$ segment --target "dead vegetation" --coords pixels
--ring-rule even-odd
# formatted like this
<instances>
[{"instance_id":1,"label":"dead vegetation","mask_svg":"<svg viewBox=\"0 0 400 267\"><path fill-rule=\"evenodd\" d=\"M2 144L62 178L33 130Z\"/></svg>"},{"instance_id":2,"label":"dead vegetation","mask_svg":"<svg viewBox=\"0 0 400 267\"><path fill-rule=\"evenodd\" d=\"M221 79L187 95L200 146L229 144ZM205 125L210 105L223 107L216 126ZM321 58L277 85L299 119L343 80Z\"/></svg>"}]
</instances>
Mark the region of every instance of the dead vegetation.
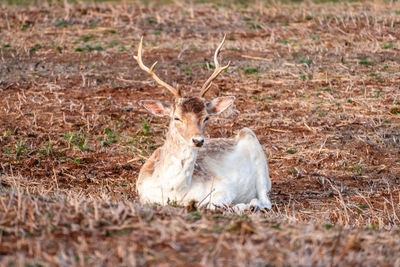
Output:
<instances>
[{"instance_id":1,"label":"dead vegetation","mask_svg":"<svg viewBox=\"0 0 400 267\"><path fill-rule=\"evenodd\" d=\"M71 4L43 4L33 6L0 6L0 19L0 260L3 265L39 264L44 265L124 265L192 262L205 265L250 265L270 263L276 265L398 265L400 200L399 180L400 176L400 91L399 44L400 6L397 2L300 4L282 4L257 1L249 5L220 3L190 4L184 2L162 5L133 3ZM170 206L161 208L139 205L135 195L135 180L143 161L162 143L166 120L150 117L138 107L137 100L149 98L170 101L169 93L159 88L140 70L133 58L140 36L145 36L148 51L143 59L146 64L159 60L156 73L170 84L178 84L185 93L197 92L213 70L211 56L223 33L227 34L226 46L221 55L221 62L231 61L231 67L216 80L211 88L210 96L233 95L237 97L236 108L224 117L212 120L207 132L213 137L230 136L243 127L250 127L256 132L269 160L273 185L271 200L274 204L272 212L238 216Z\"/></svg>"}]
</instances>

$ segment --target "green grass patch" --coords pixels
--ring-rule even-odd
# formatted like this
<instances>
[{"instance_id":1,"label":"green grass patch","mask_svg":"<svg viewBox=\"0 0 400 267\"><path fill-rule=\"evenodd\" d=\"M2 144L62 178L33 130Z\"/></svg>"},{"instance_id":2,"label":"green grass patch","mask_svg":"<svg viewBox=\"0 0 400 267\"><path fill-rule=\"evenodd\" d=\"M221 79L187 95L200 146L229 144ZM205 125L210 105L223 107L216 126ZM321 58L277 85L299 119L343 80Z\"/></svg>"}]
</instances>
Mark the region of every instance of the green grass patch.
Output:
<instances>
[{"instance_id":1,"label":"green grass patch","mask_svg":"<svg viewBox=\"0 0 400 267\"><path fill-rule=\"evenodd\" d=\"M21 27L21 31L27 31L25 30L29 29L30 26L32 26L28 23L26 23Z\"/></svg>"},{"instance_id":2,"label":"green grass patch","mask_svg":"<svg viewBox=\"0 0 400 267\"><path fill-rule=\"evenodd\" d=\"M380 76L381 74L376 72L372 72L367 75L369 76Z\"/></svg>"},{"instance_id":3,"label":"green grass patch","mask_svg":"<svg viewBox=\"0 0 400 267\"><path fill-rule=\"evenodd\" d=\"M120 46L118 50L120 52L127 51L128 49L124 46Z\"/></svg>"},{"instance_id":4,"label":"green grass patch","mask_svg":"<svg viewBox=\"0 0 400 267\"><path fill-rule=\"evenodd\" d=\"M250 24L249 28L252 29L261 29L261 26L258 24Z\"/></svg>"},{"instance_id":5,"label":"green grass patch","mask_svg":"<svg viewBox=\"0 0 400 267\"><path fill-rule=\"evenodd\" d=\"M393 43L390 43L385 45L381 48L384 49L394 49L394 47Z\"/></svg>"},{"instance_id":6,"label":"green grass patch","mask_svg":"<svg viewBox=\"0 0 400 267\"><path fill-rule=\"evenodd\" d=\"M65 20L61 19L57 19L55 23L55 25L58 27L65 28L69 25L68 24Z\"/></svg>"},{"instance_id":7,"label":"green grass patch","mask_svg":"<svg viewBox=\"0 0 400 267\"><path fill-rule=\"evenodd\" d=\"M312 62L312 60L308 59L301 59L299 62L299 64L305 64L310 65Z\"/></svg>"},{"instance_id":8,"label":"green grass patch","mask_svg":"<svg viewBox=\"0 0 400 267\"><path fill-rule=\"evenodd\" d=\"M89 147L87 145L87 137L86 133L66 133L63 137L64 140L68 142L69 145L72 145L77 148L81 151L88 151L89 149Z\"/></svg>"},{"instance_id":9,"label":"green grass patch","mask_svg":"<svg viewBox=\"0 0 400 267\"><path fill-rule=\"evenodd\" d=\"M149 135L151 131L151 127L148 121L146 120L142 123L141 127L142 125L142 134L146 136L147 135Z\"/></svg>"},{"instance_id":10,"label":"green grass patch","mask_svg":"<svg viewBox=\"0 0 400 267\"><path fill-rule=\"evenodd\" d=\"M247 68L244 70L244 74L249 74L258 73L260 72L259 69L255 68Z\"/></svg>"},{"instance_id":11,"label":"green grass patch","mask_svg":"<svg viewBox=\"0 0 400 267\"><path fill-rule=\"evenodd\" d=\"M329 92L331 91L331 88L327 87L323 87L325 88L318 88L317 91L320 92L322 91Z\"/></svg>"},{"instance_id":12,"label":"green grass patch","mask_svg":"<svg viewBox=\"0 0 400 267\"><path fill-rule=\"evenodd\" d=\"M109 146L114 143L117 143L120 139L120 135L119 131L114 130L107 128L105 131L105 137L102 143L103 146Z\"/></svg>"},{"instance_id":13,"label":"green grass patch","mask_svg":"<svg viewBox=\"0 0 400 267\"><path fill-rule=\"evenodd\" d=\"M308 75L302 74L304 75L300 75L299 78L304 81L308 79L309 80L311 80L311 76L309 75Z\"/></svg>"},{"instance_id":14,"label":"green grass patch","mask_svg":"<svg viewBox=\"0 0 400 267\"><path fill-rule=\"evenodd\" d=\"M373 62L366 60L363 60L359 61L360 66L361 65L372 66L375 64Z\"/></svg>"},{"instance_id":15,"label":"green grass patch","mask_svg":"<svg viewBox=\"0 0 400 267\"><path fill-rule=\"evenodd\" d=\"M30 53L36 52L37 51L43 47L39 44L36 44L32 47L31 47L29 51L30 51Z\"/></svg>"},{"instance_id":16,"label":"green grass patch","mask_svg":"<svg viewBox=\"0 0 400 267\"><path fill-rule=\"evenodd\" d=\"M290 154L294 154L298 152L297 150L293 149L288 149L290 150L286 150L286 153Z\"/></svg>"},{"instance_id":17,"label":"green grass patch","mask_svg":"<svg viewBox=\"0 0 400 267\"><path fill-rule=\"evenodd\" d=\"M215 69L215 66L212 64L208 62L204 63L202 65L203 70L204 69Z\"/></svg>"},{"instance_id":18,"label":"green grass patch","mask_svg":"<svg viewBox=\"0 0 400 267\"><path fill-rule=\"evenodd\" d=\"M112 41L106 45L108 48L112 48L118 45L120 43L116 40L114 40Z\"/></svg>"},{"instance_id":19,"label":"green grass patch","mask_svg":"<svg viewBox=\"0 0 400 267\"><path fill-rule=\"evenodd\" d=\"M196 211L188 213L190 214L190 216L188 220L191 221L196 221L201 219L202 217L201 213L200 213Z\"/></svg>"},{"instance_id":20,"label":"green grass patch","mask_svg":"<svg viewBox=\"0 0 400 267\"><path fill-rule=\"evenodd\" d=\"M112 231L108 231L106 234L106 236L110 237L115 236L126 235L131 233L133 231L130 229L121 229L123 230Z\"/></svg>"},{"instance_id":21,"label":"green grass patch","mask_svg":"<svg viewBox=\"0 0 400 267\"><path fill-rule=\"evenodd\" d=\"M90 41L90 40L94 39L95 36L91 34L90 34L83 36L81 39L81 41L85 42L85 43Z\"/></svg>"},{"instance_id":22,"label":"green grass patch","mask_svg":"<svg viewBox=\"0 0 400 267\"><path fill-rule=\"evenodd\" d=\"M100 51L104 51L104 48L101 46L97 46L85 45L85 47L79 47L75 49L75 52L83 52Z\"/></svg>"},{"instance_id":23,"label":"green grass patch","mask_svg":"<svg viewBox=\"0 0 400 267\"><path fill-rule=\"evenodd\" d=\"M391 114L396 115L400 114L400 109L399 108L395 108L391 110Z\"/></svg>"}]
</instances>

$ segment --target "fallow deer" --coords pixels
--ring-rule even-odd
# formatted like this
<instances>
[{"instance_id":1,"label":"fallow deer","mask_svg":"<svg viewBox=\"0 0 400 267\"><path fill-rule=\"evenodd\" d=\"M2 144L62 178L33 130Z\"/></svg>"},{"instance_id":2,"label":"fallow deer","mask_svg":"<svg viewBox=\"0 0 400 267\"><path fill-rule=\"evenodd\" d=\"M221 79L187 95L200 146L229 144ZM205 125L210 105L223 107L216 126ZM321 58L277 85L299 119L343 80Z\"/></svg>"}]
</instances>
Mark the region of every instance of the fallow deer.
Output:
<instances>
[{"instance_id":1,"label":"fallow deer","mask_svg":"<svg viewBox=\"0 0 400 267\"><path fill-rule=\"evenodd\" d=\"M140 200L145 203L158 203L164 205L169 201L181 204L186 204L192 200L197 201L199 205L214 209L218 207L233 207L234 211L241 211L252 208L261 209L271 209L271 204L268 195L271 188L271 184L267 162L263 149L253 131L247 128L241 129L234 139L220 138L205 139L205 127L210 116L218 115L230 106L236 98L232 96L219 97L207 102L204 98L213 81L221 72L229 67L230 62L225 66L221 67L217 58L225 40L225 36L216 50L214 55L215 71L202 87L199 96L183 97L179 89L175 88L161 80L154 72L157 61L149 68L145 66L142 60L143 36L138 49L138 54L134 57L142 70L150 74L157 83L170 91L175 97L175 104L170 104L155 100L143 100L139 103L146 109L156 116L170 116L169 128L164 145L157 149L141 168L136 186Z\"/></svg>"}]
</instances>

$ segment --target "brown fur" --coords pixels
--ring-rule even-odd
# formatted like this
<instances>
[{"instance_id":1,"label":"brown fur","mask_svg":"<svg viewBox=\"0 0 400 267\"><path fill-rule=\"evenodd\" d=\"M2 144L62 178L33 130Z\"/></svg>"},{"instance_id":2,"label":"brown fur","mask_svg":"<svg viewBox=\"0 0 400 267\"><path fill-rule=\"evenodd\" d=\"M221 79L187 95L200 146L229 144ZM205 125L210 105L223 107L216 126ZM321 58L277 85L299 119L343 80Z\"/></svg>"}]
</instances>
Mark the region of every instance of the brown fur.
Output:
<instances>
[{"instance_id":1,"label":"brown fur","mask_svg":"<svg viewBox=\"0 0 400 267\"><path fill-rule=\"evenodd\" d=\"M202 120L198 118L198 115L192 112L188 113L184 113L181 117L180 115L181 119L184 123L176 123L175 128L179 131L181 135L187 142L191 142L191 138L193 137L202 136L204 133L205 129L205 125Z\"/></svg>"},{"instance_id":2,"label":"brown fur","mask_svg":"<svg viewBox=\"0 0 400 267\"><path fill-rule=\"evenodd\" d=\"M207 139L206 143L203 148L199 149L198 157L196 161L193 178L202 179L204 183L208 179L212 179L210 178L215 174L209 173L209 169L204 167L208 165L207 164L206 160L210 158L215 158L223 156L224 154L228 154L232 152L237 144L236 139L218 138L213 139Z\"/></svg>"},{"instance_id":3,"label":"brown fur","mask_svg":"<svg viewBox=\"0 0 400 267\"><path fill-rule=\"evenodd\" d=\"M245 138L249 136L251 136L253 138L257 138L253 132L254 131L249 130L248 128L244 128L243 130L242 128L238 134L238 138L241 139Z\"/></svg>"},{"instance_id":4,"label":"brown fur","mask_svg":"<svg viewBox=\"0 0 400 267\"><path fill-rule=\"evenodd\" d=\"M187 142L191 142L191 138L195 137L199 137L204 135L205 128L205 124L204 120L207 115L204 99L196 97L191 97L189 98L183 98L179 99L175 106L175 116L184 122L182 123L175 123L175 126L178 130L182 136Z\"/></svg>"},{"instance_id":5,"label":"brown fur","mask_svg":"<svg viewBox=\"0 0 400 267\"><path fill-rule=\"evenodd\" d=\"M191 98L186 98L182 99L182 101L179 106L180 106L182 114L193 112L194 113L197 115L205 115L205 104L203 99L196 97L189 97Z\"/></svg>"}]
</instances>

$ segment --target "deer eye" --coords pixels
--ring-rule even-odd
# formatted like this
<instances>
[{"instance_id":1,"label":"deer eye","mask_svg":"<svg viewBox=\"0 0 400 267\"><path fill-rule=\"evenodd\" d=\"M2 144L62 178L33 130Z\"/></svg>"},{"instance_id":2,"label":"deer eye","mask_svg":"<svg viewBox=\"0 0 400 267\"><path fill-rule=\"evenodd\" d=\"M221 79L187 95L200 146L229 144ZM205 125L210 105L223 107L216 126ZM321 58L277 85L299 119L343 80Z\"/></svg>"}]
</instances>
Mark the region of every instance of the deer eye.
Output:
<instances>
[{"instance_id":1,"label":"deer eye","mask_svg":"<svg viewBox=\"0 0 400 267\"><path fill-rule=\"evenodd\" d=\"M180 118L176 117L173 119L176 121L182 122L182 120Z\"/></svg>"},{"instance_id":2,"label":"deer eye","mask_svg":"<svg viewBox=\"0 0 400 267\"><path fill-rule=\"evenodd\" d=\"M204 120L204 122L207 122L209 119L209 117L206 117Z\"/></svg>"}]
</instances>

